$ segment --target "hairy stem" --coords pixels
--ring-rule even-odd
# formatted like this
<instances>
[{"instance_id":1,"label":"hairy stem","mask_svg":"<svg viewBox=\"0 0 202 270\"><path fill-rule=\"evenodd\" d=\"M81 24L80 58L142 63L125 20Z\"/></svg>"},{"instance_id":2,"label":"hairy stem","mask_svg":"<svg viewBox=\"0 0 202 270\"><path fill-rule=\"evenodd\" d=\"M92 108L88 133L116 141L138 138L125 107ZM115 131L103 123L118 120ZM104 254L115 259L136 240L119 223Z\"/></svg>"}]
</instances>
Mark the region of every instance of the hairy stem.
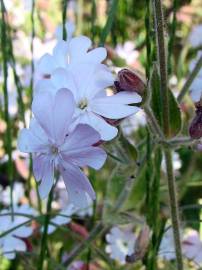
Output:
<instances>
[{"instance_id":1,"label":"hairy stem","mask_svg":"<svg viewBox=\"0 0 202 270\"><path fill-rule=\"evenodd\" d=\"M161 94L163 105L163 124L164 134L168 137L170 133L169 120L169 100L167 82L167 60L164 36L164 20L162 7L161 0L153 0L153 5L155 22L155 26L156 38L158 54L159 69L160 77L160 84Z\"/></svg>"},{"instance_id":2,"label":"hairy stem","mask_svg":"<svg viewBox=\"0 0 202 270\"><path fill-rule=\"evenodd\" d=\"M158 52L158 56L160 76L160 82L161 92L163 104L163 123L164 133L167 138L170 134L169 109L168 89L167 74L167 65L166 60L167 58L164 37L164 22L162 6L161 0L153 0L153 5L155 21L157 46ZM177 265L177 270L183 270L183 265L181 245L179 227L179 218L178 205L176 196L177 194L175 180L172 163L172 154L170 149L165 148L165 155L167 174L168 186L170 202L170 206L172 222L175 245Z\"/></svg>"},{"instance_id":3,"label":"hairy stem","mask_svg":"<svg viewBox=\"0 0 202 270\"><path fill-rule=\"evenodd\" d=\"M178 270L182 270L183 268L183 261L181 249L181 244L179 226L180 228L179 215L178 205L177 201L176 194L177 193L175 179L173 171L172 156L170 149L166 149L165 152L165 156L167 173L168 183L168 187L170 199L170 207L172 219L173 232L175 244L176 257Z\"/></svg>"}]
</instances>

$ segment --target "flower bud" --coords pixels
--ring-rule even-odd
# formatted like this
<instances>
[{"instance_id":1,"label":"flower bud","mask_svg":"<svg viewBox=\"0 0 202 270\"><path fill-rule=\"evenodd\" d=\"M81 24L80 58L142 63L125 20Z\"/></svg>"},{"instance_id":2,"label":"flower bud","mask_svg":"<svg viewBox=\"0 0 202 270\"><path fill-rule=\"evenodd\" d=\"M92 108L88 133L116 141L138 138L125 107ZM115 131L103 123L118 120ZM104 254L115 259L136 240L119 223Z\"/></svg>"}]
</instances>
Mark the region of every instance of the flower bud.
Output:
<instances>
[{"instance_id":1,"label":"flower bud","mask_svg":"<svg viewBox=\"0 0 202 270\"><path fill-rule=\"evenodd\" d=\"M141 96L145 95L144 94L146 85L145 84L142 78L135 72L128 69L122 69L122 70L118 72L117 80L114 82L114 86L117 91L118 92L122 91L126 91L135 92Z\"/></svg>"},{"instance_id":2,"label":"flower bud","mask_svg":"<svg viewBox=\"0 0 202 270\"><path fill-rule=\"evenodd\" d=\"M194 118L191 123L189 130L189 131L191 138L196 139L198 139L202 137L202 106L199 104L197 104L196 107L196 114Z\"/></svg>"},{"instance_id":3,"label":"flower bud","mask_svg":"<svg viewBox=\"0 0 202 270\"><path fill-rule=\"evenodd\" d=\"M146 224L140 232L136 241L134 249L134 253L131 255L126 256L126 260L128 263L132 263L139 260L143 259L147 251L149 245L150 237L150 229Z\"/></svg>"}]
</instances>

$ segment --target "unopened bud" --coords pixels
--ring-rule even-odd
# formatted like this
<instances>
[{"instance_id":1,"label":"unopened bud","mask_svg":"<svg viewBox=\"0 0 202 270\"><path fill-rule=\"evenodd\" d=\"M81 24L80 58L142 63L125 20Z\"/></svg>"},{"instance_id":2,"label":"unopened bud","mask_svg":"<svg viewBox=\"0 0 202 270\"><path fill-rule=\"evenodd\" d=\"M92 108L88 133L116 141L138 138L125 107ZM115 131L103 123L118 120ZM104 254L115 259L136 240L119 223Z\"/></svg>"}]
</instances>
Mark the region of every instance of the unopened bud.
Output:
<instances>
[{"instance_id":1,"label":"unopened bud","mask_svg":"<svg viewBox=\"0 0 202 270\"><path fill-rule=\"evenodd\" d=\"M135 252L131 255L126 256L126 260L128 263L132 263L138 260L139 260L143 259L147 251L149 245L150 237L150 230L148 226L146 224L142 230L141 230L135 243L134 251Z\"/></svg>"},{"instance_id":2,"label":"unopened bud","mask_svg":"<svg viewBox=\"0 0 202 270\"><path fill-rule=\"evenodd\" d=\"M189 131L191 138L196 139L198 139L202 137L202 106L199 104L197 104L196 107L196 115L192 121L190 126Z\"/></svg>"},{"instance_id":3,"label":"unopened bud","mask_svg":"<svg viewBox=\"0 0 202 270\"><path fill-rule=\"evenodd\" d=\"M145 95L144 94L146 85L145 84L143 80L137 72L129 70L130 69L122 69L122 70L118 72L117 80L114 82L114 86L117 91L118 92L122 91L126 91L135 92L141 96Z\"/></svg>"}]
</instances>

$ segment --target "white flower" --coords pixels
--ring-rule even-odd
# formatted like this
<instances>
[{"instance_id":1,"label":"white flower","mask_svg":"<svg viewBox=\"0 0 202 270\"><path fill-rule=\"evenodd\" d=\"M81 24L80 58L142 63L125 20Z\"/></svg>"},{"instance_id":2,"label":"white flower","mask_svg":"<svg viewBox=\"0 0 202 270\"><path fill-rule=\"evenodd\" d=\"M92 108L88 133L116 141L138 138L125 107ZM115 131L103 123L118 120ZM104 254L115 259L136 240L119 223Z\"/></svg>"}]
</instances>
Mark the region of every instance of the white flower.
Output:
<instances>
[{"instance_id":1,"label":"white flower","mask_svg":"<svg viewBox=\"0 0 202 270\"><path fill-rule=\"evenodd\" d=\"M27 205L17 206L15 205L13 210L14 214L13 218L12 220L11 214L11 210L5 210L1 211L1 215L4 214L9 214L4 216L0 216L0 249L4 256L5 256L9 259L14 259L16 254L15 255L16 250L21 252L26 251L26 245L22 238L26 238L30 236L32 234L33 230L31 227L23 223L29 222L30 218L20 215L15 215L16 213L21 214L25 214L34 216L36 214L35 210L30 207ZM12 230L7 234L2 237L1 238L1 234L5 233L10 230ZM15 227L19 226L20 224L21 226L15 229Z\"/></svg>"},{"instance_id":2,"label":"white flower","mask_svg":"<svg viewBox=\"0 0 202 270\"><path fill-rule=\"evenodd\" d=\"M202 45L202 24L200 24L198 25L193 27L193 28L189 36L189 40L190 44L194 47L198 47L198 46Z\"/></svg>"},{"instance_id":3,"label":"white flower","mask_svg":"<svg viewBox=\"0 0 202 270\"><path fill-rule=\"evenodd\" d=\"M98 48L88 51L92 44L91 40L85 36L80 36L72 38L72 36L74 29L71 23L67 23L67 41L62 40L58 42L56 46L54 47L52 55L48 53L42 56L36 68L36 73L42 78L50 78L53 71L57 68L64 68L68 69L75 65L79 65L81 63L90 63L88 64L96 63L100 63L106 58L107 54L106 49L102 47Z\"/></svg>"},{"instance_id":4,"label":"white flower","mask_svg":"<svg viewBox=\"0 0 202 270\"><path fill-rule=\"evenodd\" d=\"M124 59L129 66L131 64L138 58L139 54L139 53L136 49L135 51L135 46L133 42L131 41L127 41L123 44L125 45L118 44L115 49L116 53L117 51L118 56Z\"/></svg>"},{"instance_id":5,"label":"white flower","mask_svg":"<svg viewBox=\"0 0 202 270\"><path fill-rule=\"evenodd\" d=\"M106 96L105 88L113 84L114 79L111 73L107 68L107 67L101 64L80 64L75 66L68 70L68 71L62 68L56 69L52 75L50 80L41 80L36 87L36 93L42 91L48 91L55 93L61 88L67 88L73 93L76 105L76 110L74 116L74 120L71 126L72 130L80 123L89 125L99 132L102 140L110 140L116 136L118 131L116 128L106 122L104 118L113 119L119 119L124 118L137 112L139 108L135 106L130 106L129 104L141 102L141 97L136 93L123 91L111 96Z\"/></svg>"},{"instance_id":6,"label":"white flower","mask_svg":"<svg viewBox=\"0 0 202 270\"><path fill-rule=\"evenodd\" d=\"M189 230L188 234L185 237L182 244L183 254L189 259L194 261L198 266L201 265L202 265L202 242L199 235L197 231L193 230Z\"/></svg>"},{"instance_id":7,"label":"white flower","mask_svg":"<svg viewBox=\"0 0 202 270\"><path fill-rule=\"evenodd\" d=\"M60 89L54 97L50 92L44 92L35 96L32 106L32 110L36 119L32 119L29 129L23 129L20 134L18 141L18 148L23 152L33 154L33 169L36 180L41 182L39 186L39 193L42 198L46 198L54 182L54 172L58 170L61 174L67 188L70 202L76 205L86 205L86 194L87 192L92 199L95 199L95 193L88 179L79 167L90 166L95 169L101 168L106 159L106 154L102 148L92 146L100 140L99 133L87 125L79 125L70 133L69 128L75 108L75 104L71 92L66 89Z\"/></svg>"},{"instance_id":8,"label":"white flower","mask_svg":"<svg viewBox=\"0 0 202 270\"><path fill-rule=\"evenodd\" d=\"M140 127L142 127L146 125L146 118L145 114L143 110L140 110L135 114L129 117L128 117L121 122L121 125L123 133L127 136L129 136L134 132Z\"/></svg>"},{"instance_id":9,"label":"white flower","mask_svg":"<svg viewBox=\"0 0 202 270\"><path fill-rule=\"evenodd\" d=\"M48 234L50 234L54 232L57 228L57 226L59 226L67 224L71 222L71 216L75 213L76 209L73 204L69 204L66 208L58 213L55 217L50 220L50 224L48 226ZM54 224L51 224L52 223Z\"/></svg>"},{"instance_id":10,"label":"white flower","mask_svg":"<svg viewBox=\"0 0 202 270\"><path fill-rule=\"evenodd\" d=\"M173 232L172 227L168 227L170 228L166 228L162 239L161 242L158 255L162 258L166 260L174 260L176 258L175 251L175 247L174 243Z\"/></svg>"},{"instance_id":11,"label":"white flower","mask_svg":"<svg viewBox=\"0 0 202 270\"><path fill-rule=\"evenodd\" d=\"M24 195L24 187L22 183L19 183L15 182L13 188L12 194L13 198L13 202L14 204L18 204ZM1 188L0 193L0 202L1 202L5 205L10 205L11 201L10 194L11 190L10 186L8 186L4 189Z\"/></svg>"},{"instance_id":12,"label":"white flower","mask_svg":"<svg viewBox=\"0 0 202 270\"><path fill-rule=\"evenodd\" d=\"M177 152L173 152L172 154L172 158L173 168L176 172L181 168L182 164L179 154ZM162 167L163 172L166 172L166 168L165 157L163 156L161 167Z\"/></svg>"},{"instance_id":13,"label":"white flower","mask_svg":"<svg viewBox=\"0 0 202 270\"><path fill-rule=\"evenodd\" d=\"M108 244L107 244L106 248L106 252L109 253L111 258L116 260L120 262L120 264L125 264L126 262L125 258L126 258L127 255L132 255L132 254L134 251L134 249L136 238L132 231L125 230L121 230L121 229L117 227L113 227L110 231L110 233L106 235L106 240Z\"/></svg>"}]
</instances>

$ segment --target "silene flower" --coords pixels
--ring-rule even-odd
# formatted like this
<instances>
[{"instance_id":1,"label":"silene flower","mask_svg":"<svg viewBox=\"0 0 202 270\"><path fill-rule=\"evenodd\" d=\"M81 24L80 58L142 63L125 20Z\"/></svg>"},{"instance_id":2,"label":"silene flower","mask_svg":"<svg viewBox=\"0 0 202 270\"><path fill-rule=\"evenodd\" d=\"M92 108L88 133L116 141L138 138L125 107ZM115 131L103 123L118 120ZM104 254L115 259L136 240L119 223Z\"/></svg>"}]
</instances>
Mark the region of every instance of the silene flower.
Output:
<instances>
[{"instance_id":1,"label":"silene flower","mask_svg":"<svg viewBox=\"0 0 202 270\"><path fill-rule=\"evenodd\" d=\"M132 255L134 251L134 248L136 240L135 234L132 231L124 229L124 230L114 226L106 236L107 245L105 249L107 253L109 253L111 258L118 261L120 264L124 265L126 262L126 257Z\"/></svg>"},{"instance_id":2,"label":"silene flower","mask_svg":"<svg viewBox=\"0 0 202 270\"><path fill-rule=\"evenodd\" d=\"M1 214L0 219L0 251L6 258L10 259L14 259L16 256L16 252L24 252L28 249L27 248L25 241L23 240L32 235L33 231L32 226L28 225L30 218L25 216L23 216L23 214L30 215L34 216L36 214L35 210L30 207L29 205L25 204L20 206L14 205L13 210L13 219L11 213L11 209L6 210L6 209L2 210L0 213ZM9 232L7 234L7 231L11 231Z\"/></svg>"},{"instance_id":3,"label":"silene flower","mask_svg":"<svg viewBox=\"0 0 202 270\"><path fill-rule=\"evenodd\" d=\"M106 66L102 64L88 64L84 63L75 66L68 70L61 68L56 69L49 80L41 80L36 86L35 93L48 91L54 94L61 88L68 88L73 94L76 106L76 109L73 117L73 121L70 128L73 129L79 124L88 124L99 132L102 140L107 141L112 139L116 136L118 131L116 127L110 125L106 119L110 119L115 120L127 117L139 111L139 107L133 105L142 101L142 98L135 92L124 91L110 96L106 95L106 88L113 85L114 77Z\"/></svg>"},{"instance_id":4,"label":"silene flower","mask_svg":"<svg viewBox=\"0 0 202 270\"><path fill-rule=\"evenodd\" d=\"M72 67L81 63L90 63L88 64L96 63L100 63L106 58L107 54L106 49L102 47L93 49L89 51L87 51L91 48L92 44L91 40L85 36L71 37L75 29L74 25L71 23L67 23L66 25L67 41L61 40L62 32L61 27L57 35L59 36L59 40L55 47L54 47L52 55L48 53L44 54L40 59L36 68L36 72L38 77L49 79L56 68L63 68L68 69Z\"/></svg>"},{"instance_id":5,"label":"silene flower","mask_svg":"<svg viewBox=\"0 0 202 270\"><path fill-rule=\"evenodd\" d=\"M69 201L76 205L86 205L86 193L93 199L95 199L95 193L88 179L79 167L89 166L95 169L101 168L106 159L106 154L104 150L98 147L92 146L100 140L100 135L92 128L86 125L79 125L73 130L69 131L69 129L75 109L75 102L72 93L66 89L60 89L54 96L49 92L38 93L34 98L32 106L34 117L31 121L29 129L23 129L20 133L18 141L18 148L23 152L28 153L32 153L33 157L33 170L36 180L40 181L39 192L42 198L46 197L53 186L55 174L59 171L63 178L68 192Z\"/></svg>"}]
</instances>

